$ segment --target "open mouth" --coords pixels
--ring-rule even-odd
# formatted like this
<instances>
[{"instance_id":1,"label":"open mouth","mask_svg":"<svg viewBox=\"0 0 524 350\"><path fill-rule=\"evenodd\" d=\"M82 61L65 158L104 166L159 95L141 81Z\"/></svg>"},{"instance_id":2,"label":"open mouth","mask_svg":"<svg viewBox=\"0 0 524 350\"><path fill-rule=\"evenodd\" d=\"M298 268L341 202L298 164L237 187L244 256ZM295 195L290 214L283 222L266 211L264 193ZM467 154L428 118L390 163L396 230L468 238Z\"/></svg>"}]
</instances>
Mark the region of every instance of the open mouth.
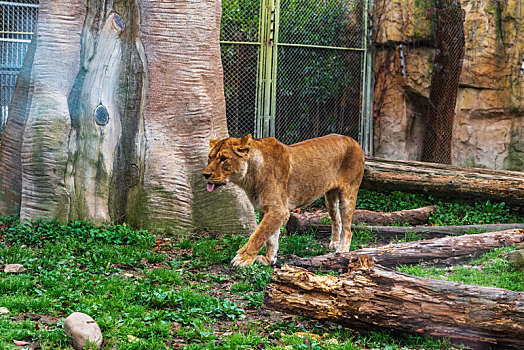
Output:
<instances>
[{"instance_id":1,"label":"open mouth","mask_svg":"<svg viewBox=\"0 0 524 350\"><path fill-rule=\"evenodd\" d=\"M223 183L212 183L208 182L207 185L207 190L208 192L212 192L214 189L222 186L226 184L225 182Z\"/></svg>"}]
</instances>

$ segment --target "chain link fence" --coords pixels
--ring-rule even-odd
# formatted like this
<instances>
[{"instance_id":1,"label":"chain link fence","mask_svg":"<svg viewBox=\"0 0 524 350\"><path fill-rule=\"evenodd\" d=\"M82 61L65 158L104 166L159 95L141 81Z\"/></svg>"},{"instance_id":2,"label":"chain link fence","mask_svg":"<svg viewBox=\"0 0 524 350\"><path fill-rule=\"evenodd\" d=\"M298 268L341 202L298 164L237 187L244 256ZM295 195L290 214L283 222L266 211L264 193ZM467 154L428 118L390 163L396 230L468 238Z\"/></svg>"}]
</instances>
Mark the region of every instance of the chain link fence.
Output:
<instances>
[{"instance_id":1,"label":"chain link fence","mask_svg":"<svg viewBox=\"0 0 524 350\"><path fill-rule=\"evenodd\" d=\"M288 145L307 139L332 133L338 133L350 136L358 140L362 138L362 118L364 105L367 40L365 16L368 4L366 0L328 0L322 1L288 0L275 1L269 0L223 0L221 41L228 128L231 136L240 136L250 133L254 135L273 136ZM268 17L264 17L267 8Z\"/></svg>"},{"instance_id":2,"label":"chain link fence","mask_svg":"<svg viewBox=\"0 0 524 350\"><path fill-rule=\"evenodd\" d=\"M277 109L275 126L277 138L288 145L302 140L333 133L343 134L358 139L359 135L362 106L362 86L363 56L362 51L364 42L363 19L363 1L331 1L299 2L291 0L282 0L280 10L279 43L277 77Z\"/></svg>"},{"instance_id":3,"label":"chain link fence","mask_svg":"<svg viewBox=\"0 0 524 350\"><path fill-rule=\"evenodd\" d=\"M249 0L245 1L233 0L222 0L222 18L220 35L222 59L224 74L224 90L226 101L226 111L229 134L233 137L240 137L249 133L254 134L255 130L255 118L258 60L261 42L259 33L261 4L260 0Z\"/></svg>"},{"instance_id":4,"label":"chain link fence","mask_svg":"<svg viewBox=\"0 0 524 350\"><path fill-rule=\"evenodd\" d=\"M458 2L451 2L440 8L433 8L428 15L433 18L436 25L435 36L435 55L433 63L434 68L432 77L428 108L426 119L426 128L422 146L421 161L451 164L452 157L453 128L455 113L455 109L465 49L464 21L465 13Z\"/></svg>"},{"instance_id":5,"label":"chain link fence","mask_svg":"<svg viewBox=\"0 0 524 350\"><path fill-rule=\"evenodd\" d=\"M9 111L9 107L14 90L17 76L22 66L25 55L32 38L35 28L36 21L38 13L38 0L16 1L0 1L0 7L2 15L0 22L0 109L0 137L7 121Z\"/></svg>"}]
</instances>

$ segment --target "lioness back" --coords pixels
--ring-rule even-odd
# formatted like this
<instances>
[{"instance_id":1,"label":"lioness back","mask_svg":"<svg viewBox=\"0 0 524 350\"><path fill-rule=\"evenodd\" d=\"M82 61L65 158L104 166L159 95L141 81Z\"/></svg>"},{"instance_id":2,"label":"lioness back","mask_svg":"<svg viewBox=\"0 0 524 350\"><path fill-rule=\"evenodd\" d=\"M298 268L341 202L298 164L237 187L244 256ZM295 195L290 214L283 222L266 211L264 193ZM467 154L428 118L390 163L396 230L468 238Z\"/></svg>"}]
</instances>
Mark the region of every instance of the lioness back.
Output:
<instances>
[{"instance_id":1,"label":"lioness back","mask_svg":"<svg viewBox=\"0 0 524 350\"><path fill-rule=\"evenodd\" d=\"M288 184L289 206L293 208L307 205L323 195L330 190L339 187L343 184L358 182L359 186L364 169L364 154L360 146L356 141L349 137L335 134L325 136L308 140L288 146L290 154L290 170Z\"/></svg>"}]
</instances>

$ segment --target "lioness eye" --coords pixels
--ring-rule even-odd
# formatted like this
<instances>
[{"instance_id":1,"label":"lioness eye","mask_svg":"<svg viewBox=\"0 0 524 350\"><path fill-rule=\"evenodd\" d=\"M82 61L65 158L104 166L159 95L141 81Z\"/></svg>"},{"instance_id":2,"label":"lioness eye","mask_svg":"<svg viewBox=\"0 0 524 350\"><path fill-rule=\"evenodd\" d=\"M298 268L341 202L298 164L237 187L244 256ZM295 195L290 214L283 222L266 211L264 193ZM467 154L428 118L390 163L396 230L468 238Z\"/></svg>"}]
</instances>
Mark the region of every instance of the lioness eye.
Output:
<instances>
[{"instance_id":1,"label":"lioness eye","mask_svg":"<svg viewBox=\"0 0 524 350\"><path fill-rule=\"evenodd\" d=\"M220 157L220 162L223 162L227 160L227 158L225 157Z\"/></svg>"}]
</instances>

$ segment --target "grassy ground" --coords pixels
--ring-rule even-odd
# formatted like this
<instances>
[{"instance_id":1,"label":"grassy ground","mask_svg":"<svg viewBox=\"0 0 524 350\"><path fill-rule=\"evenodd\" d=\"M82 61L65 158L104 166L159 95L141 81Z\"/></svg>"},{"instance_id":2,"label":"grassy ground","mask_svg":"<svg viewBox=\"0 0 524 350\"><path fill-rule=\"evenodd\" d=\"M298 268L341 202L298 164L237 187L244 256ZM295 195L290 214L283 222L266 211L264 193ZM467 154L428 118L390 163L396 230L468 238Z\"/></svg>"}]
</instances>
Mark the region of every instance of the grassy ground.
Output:
<instances>
[{"instance_id":1,"label":"grassy ground","mask_svg":"<svg viewBox=\"0 0 524 350\"><path fill-rule=\"evenodd\" d=\"M454 349L450 342L404 335L393 335L387 332L359 332L334 325L261 309L264 288L270 277L272 268L258 265L234 270L229 263L236 251L248 239L241 236L210 237L204 234L174 238L157 237L145 231L135 231L124 225L98 227L74 221L66 225L40 221L21 226L11 218L0 218L0 266L10 263L21 263L29 270L17 276L0 272L0 307L8 308L9 314L0 315L0 349L16 349L13 340L29 341L34 348L49 349L72 349L70 341L64 336L62 326L65 317L75 311L87 313L97 321L105 337L104 349L372 349ZM523 290L524 273L516 271L505 262L504 256L510 248L504 248L469 263L465 267L445 270L431 267L400 267L400 271L436 278L443 278L471 283ZM476 223L472 219L493 222L523 221L501 204L459 204L457 211L444 218L450 222ZM326 253L327 242L316 241L312 234L299 236L283 233L279 260L284 261L292 255L309 256ZM398 194L380 194L369 192L362 195L361 205L376 198L375 204L381 201L391 206ZM372 244L373 236L364 234L354 238L353 247ZM400 204L397 198L397 206L409 205L409 199ZM453 207L455 203L441 202Z\"/></svg>"}]
</instances>

